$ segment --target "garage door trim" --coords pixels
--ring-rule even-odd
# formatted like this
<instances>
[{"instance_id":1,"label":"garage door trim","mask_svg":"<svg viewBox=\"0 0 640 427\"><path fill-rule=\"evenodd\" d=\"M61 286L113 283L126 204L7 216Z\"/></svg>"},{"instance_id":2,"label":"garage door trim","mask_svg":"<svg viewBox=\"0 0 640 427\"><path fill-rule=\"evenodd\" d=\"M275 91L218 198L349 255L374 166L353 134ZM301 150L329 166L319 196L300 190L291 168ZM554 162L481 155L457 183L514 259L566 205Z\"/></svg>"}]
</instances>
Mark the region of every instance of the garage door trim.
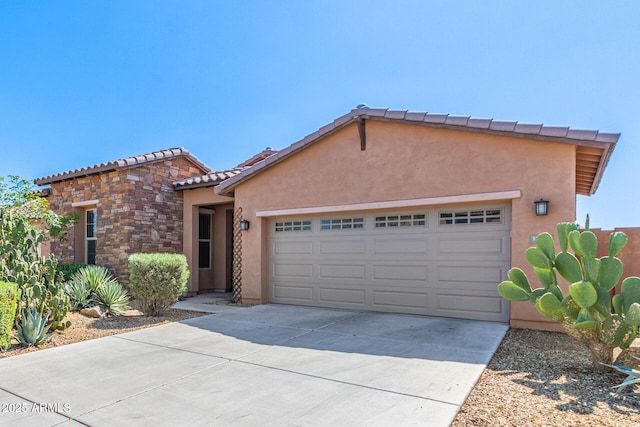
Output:
<instances>
[{"instance_id":1,"label":"garage door trim","mask_svg":"<svg viewBox=\"0 0 640 427\"><path fill-rule=\"evenodd\" d=\"M329 205L310 207L272 210L264 210L255 212L257 217L278 217L298 215L307 215L329 213L336 213L358 211L367 211L400 208L412 208L425 207L439 205L448 205L464 203L488 202L492 203L509 200L518 199L522 197L522 190L509 190L507 191L481 193L414 199L409 199L375 202L362 203L338 205Z\"/></svg>"}]
</instances>

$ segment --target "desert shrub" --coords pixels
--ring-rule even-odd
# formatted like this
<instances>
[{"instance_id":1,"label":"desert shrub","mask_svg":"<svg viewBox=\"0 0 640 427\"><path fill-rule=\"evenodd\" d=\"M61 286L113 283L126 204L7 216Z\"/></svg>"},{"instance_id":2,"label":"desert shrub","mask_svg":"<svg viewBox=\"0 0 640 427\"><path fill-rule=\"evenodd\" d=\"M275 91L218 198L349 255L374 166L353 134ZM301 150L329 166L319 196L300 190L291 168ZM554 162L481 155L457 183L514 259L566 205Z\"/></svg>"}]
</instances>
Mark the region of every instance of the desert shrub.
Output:
<instances>
[{"instance_id":1,"label":"desert shrub","mask_svg":"<svg viewBox=\"0 0 640 427\"><path fill-rule=\"evenodd\" d=\"M18 288L16 284L12 283L0 282L0 351L3 351L9 347L11 342L11 337L12 328L14 323L18 297Z\"/></svg>"},{"instance_id":2,"label":"desert shrub","mask_svg":"<svg viewBox=\"0 0 640 427\"><path fill-rule=\"evenodd\" d=\"M40 312L35 307L30 310L22 313L20 320L17 326L17 333L16 338L21 344L29 346L33 345L37 346L50 338L51 334L49 334L50 325L48 323L49 313L44 314Z\"/></svg>"},{"instance_id":3,"label":"desert shrub","mask_svg":"<svg viewBox=\"0 0 640 427\"><path fill-rule=\"evenodd\" d=\"M69 298L72 310L77 311L90 306L93 304L92 290L83 282L68 282L64 285L64 289Z\"/></svg>"},{"instance_id":4,"label":"desert shrub","mask_svg":"<svg viewBox=\"0 0 640 427\"><path fill-rule=\"evenodd\" d=\"M73 274L70 279L71 282L82 283L93 293L100 287L113 282L117 283L117 281L109 272L106 268L96 265L86 265Z\"/></svg>"},{"instance_id":5,"label":"desert shrub","mask_svg":"<svg viewBox=\"0 0 640 427\"><path fill-rule=\"evenodd\" d=\"M71 276L71 281L65 285L65 289L75 310L80 310L95 304L99 305L107 314L117 316L122 314L129 309L129 297L127 292L108 271L107 269L101 266L93 265L85 265Z\"/></svg>"},{"instance_id":6,"label":"desert shrub","mask_svg":"<svg viewBox=\"0 0 640 427\"><path fill-rule=\"evenodd\" d=\"M179 297L185 292L189 275L188 265L185 256L181 254L134 254L129 257L130 291L132 296L136 301L140 310L148 316L159 316L164 310L177 302Z\"/></svg>"},{"instance_id":7,"label":"desert shrub","mask_svg":"<svg viewBox=\"0 0 640 427\"><path fill-rule=\"evenodd\" d=\"M129 297L126 290L118 283L114 281L110 281L99 286L95 292L95 302L109 315L117 316L121 315L130 308L128 304L129 302Z\"/></svg>"},{"instance_id":8,"label":"desert shrub","mask_svg":"<svg viewBox=\"0 0 640 427\"><path fill-rule=\"evenodd\" d=\"M87 266L87 264L75 263L58 263L56 269L56 270L62 274L62 280L65 282L69 281L73 275L83 268Z\"/></svg>"}]
</instances>

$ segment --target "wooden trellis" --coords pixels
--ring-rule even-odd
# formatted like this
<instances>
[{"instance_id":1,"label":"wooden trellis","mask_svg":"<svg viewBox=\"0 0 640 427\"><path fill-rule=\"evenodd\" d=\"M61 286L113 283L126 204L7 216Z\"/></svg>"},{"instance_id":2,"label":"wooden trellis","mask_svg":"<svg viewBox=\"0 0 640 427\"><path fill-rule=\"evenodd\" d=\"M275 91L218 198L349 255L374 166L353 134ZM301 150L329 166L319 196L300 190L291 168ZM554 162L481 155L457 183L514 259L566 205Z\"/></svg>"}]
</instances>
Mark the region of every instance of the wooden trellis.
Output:
<instances>
[{"instance_id":1,"label":"wooden trellis","mask_svg":"<svg viewBox=\"0 0 640 427\"><path fill-rule=\"evenodd\" d=\"M238 304L242 303L242 282L241 278L242 250L242 233L240 227L240 221L243 219L241 206L234 209L233 234L233 257L232 274L233 296L233 302Z\"/></svg>"}]
</instances>

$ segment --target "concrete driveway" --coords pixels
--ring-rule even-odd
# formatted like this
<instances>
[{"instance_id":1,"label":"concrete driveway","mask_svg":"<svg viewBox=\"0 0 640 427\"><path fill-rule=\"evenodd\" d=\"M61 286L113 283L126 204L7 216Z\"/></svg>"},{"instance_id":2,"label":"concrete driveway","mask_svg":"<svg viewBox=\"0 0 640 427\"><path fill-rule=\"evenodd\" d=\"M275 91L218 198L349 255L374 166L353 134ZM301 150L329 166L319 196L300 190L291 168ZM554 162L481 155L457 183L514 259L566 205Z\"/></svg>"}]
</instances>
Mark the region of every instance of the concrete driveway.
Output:
<instances>
[{"instance_id":1,"label":"concrete driveway","mask_svg":"<svg viewBox=\"0 0 640 427\"><path fill-rule=\"evenodd\" d=\"M281 305L263 305L248 308L220 307L215 314L170 324L0 360L0 425L41 426L51 425L130 426L186 425L281 426L415 425L448 426L490 359L508 327L498 323Z\"/></svg>"}]
</instances>

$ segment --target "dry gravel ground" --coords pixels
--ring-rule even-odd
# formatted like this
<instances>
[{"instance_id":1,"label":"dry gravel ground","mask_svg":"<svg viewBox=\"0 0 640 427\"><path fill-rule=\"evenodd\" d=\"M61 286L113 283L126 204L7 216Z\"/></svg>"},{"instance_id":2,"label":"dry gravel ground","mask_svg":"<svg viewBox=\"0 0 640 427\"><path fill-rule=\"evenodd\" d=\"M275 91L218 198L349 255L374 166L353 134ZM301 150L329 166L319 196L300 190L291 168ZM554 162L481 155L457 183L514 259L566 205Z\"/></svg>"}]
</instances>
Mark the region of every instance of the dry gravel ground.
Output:
<instances>
[{"instance_id":1,"label":"dry gravel ground","mask_svg":"<svg viewBox=\"0 0 640 427\"><path fill-rule=\"evenodd\" d=\"M592 368L588 351L565 334L517 329L510 329L484 372L459 412L452 426L593 426L640 427L640 385L625 388L622 394L617 394L613 387L621 383L625 376L616 372L598 373ZM640 348L640 338L633 345Z\"/></svg>"},{"instance_id":2,"label":"dry gravel ground","mask_svg":"<svg viewBox=\"0 0 640 427\"><path fill-rule=\"evenodd\" d=\"M611 388L623 381L624 375L613 372L604 373L595 371L591 366L588 351L565 334L517 329L510 329L484 372L455 419L452 426L555 426L591 426L640 427L640 385L625 389L624 394L618 394ZM161 317L147 317L135 310L129 310L125 316L100 319L87 318L77 313L70 313L67 318L73 323L66 331L54 333L50 341L38 347L25 348L15 344L8 352L0 352L0 359L28 352L131 331L208 314L198 312L170 309ZM640 350L640 339L633 345Z\"/></svg>"}]
</instances>

